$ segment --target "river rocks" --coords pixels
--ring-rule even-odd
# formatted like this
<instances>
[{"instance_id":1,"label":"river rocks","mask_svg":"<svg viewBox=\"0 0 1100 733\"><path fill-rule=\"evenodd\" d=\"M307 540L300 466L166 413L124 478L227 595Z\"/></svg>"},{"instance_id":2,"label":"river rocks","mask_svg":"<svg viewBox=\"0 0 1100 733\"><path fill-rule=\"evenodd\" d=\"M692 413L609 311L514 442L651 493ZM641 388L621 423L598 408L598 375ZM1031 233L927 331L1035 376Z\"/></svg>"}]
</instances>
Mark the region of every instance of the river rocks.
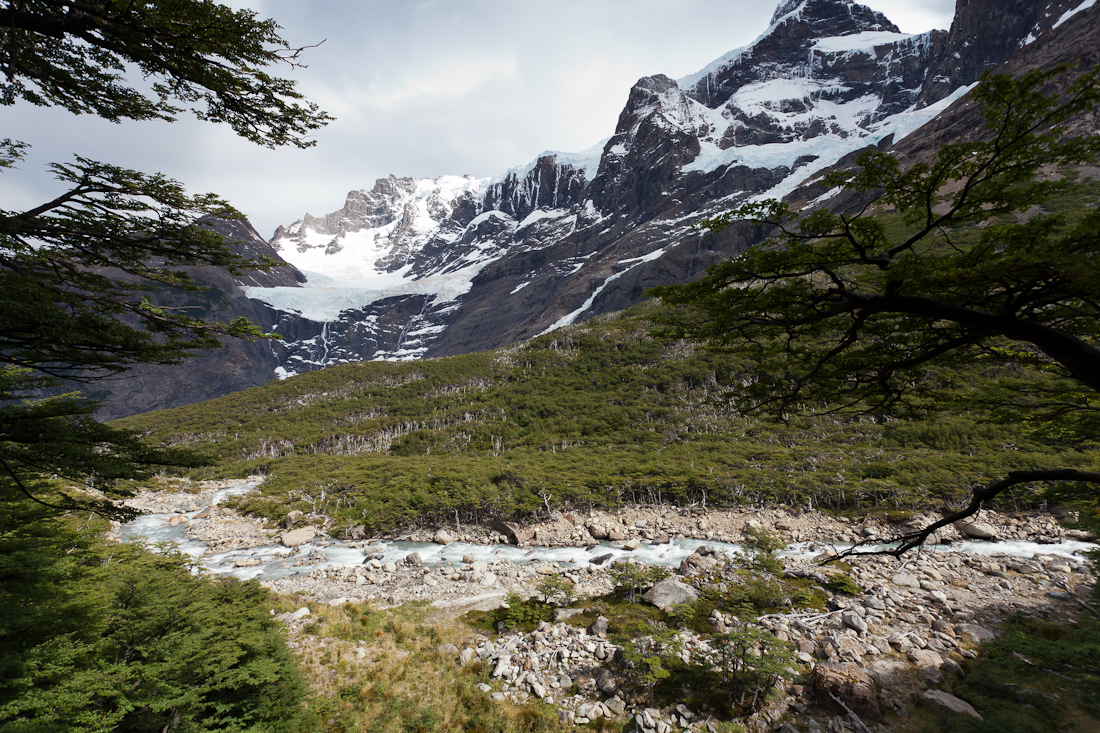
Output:
<instances>
[{"instance_id":1,"label":"river rocks","mask_svg":"<svg viewBox=\"0 0 1100 733\"><path fill-rule=\"evenodd\" d=\"M818 693L819 702L827 707L832 705L831 694L840 700L864 720L882 721L882 715L879 708L874 682L858 665L850 662L841 662L827 661L816 665L812 673L811 680L813 687Z\"/></svg>"},{"instance_id":2,"label":"river rocks","mask_svg":"<svg viewBox=\"0 0 1100 733\"><path fill-rule=\"evenodd\" d=\"M312 527L304 527L299 529L287 531L280 538L281 544L285 547L296 547L311 542L318 533L316 529Z\"/></svg>"},{"instance_id":3,"label":"river rocks","mask_svg":"<svg viewBox=\"0 0 1100 733\"><path fill-rule=\"evenodd\" d=\"M990 540L995 538L998 533L998 529L989 524L978 522L973 522L966 520L961 520L954 523L955 528L965 536L973 539Z\"/></svg>"},{"instance_id":4,"label":"river rocks","mask_svg":"<svg viewBox=\"0 0 1100 733\"><path fill-rule=\"evenodd\" d=\"M982 721L982 716L968 703L949 693L938 690L929 689L922 694L923 698L935 704L948 709L960 715L965 714L976 718Z\"/></svg>"},{"instance_id":5,"label":"river rocks","mask_svg":"<svg viewBox=\"0 0 1100 733\"><path fill-rule=\"evenodd\" d=\"M677 604L694 602L699 596L699 591L693 587L685 584L674 578L666 578L655 585L642 596L643 600L669 613Z\"/></svg>"},{"instance_id":6,"label":"river rocks","mask_svg":"<svg viewBox=\"0 0 1100 733\"><path fill-rule=\"evenodd\" d=\"M642 544L638 539L633 539L625 541L623 545L623 549L630 551L635 551L641 548Z\"/></svg>"},{"instance_id":7,"label":"river rocks","mask_svg":"<svg viewBox=\"0 0 1100 733\"><path fill-rule=\"evenodd\" d=\"M303 511L297 510L291 510L286 516L284 524L287 530L293 528L295 524L299 523L304 515Z\"/></svg>"},{"instance_id":8,"label":"river rocks","mask_svg":"<svg viewBox=\"0 0 1100 733\"><path fill-rule=\"evenodd\" d=\"M492 526L497 532L506 537L510 543L518 546L531 541L535 536L535 528L525 528L515 523L497 519Z\"/></svg>"},{"instance_id":9,"label":"river rocks","mask_svg":"<svg viewBox=\"0 0 1100 733\"><path fill-rule=\"evenodd\" d=\"M439 529L433 536L433 541L437 544L441 544L445 545L454 541L454 537L444 529Z\"/></svg>"},{"instance_id":10,"label":"river rocks","mask_svg":"<svg viewBox=\"0 0 1100 733\"><path fill-rule=\"evenodd\" d=\"M403 564L407 566L422 566L422 559L418 552L412 552L404 557Z\"/></svg>"}]
</instances>

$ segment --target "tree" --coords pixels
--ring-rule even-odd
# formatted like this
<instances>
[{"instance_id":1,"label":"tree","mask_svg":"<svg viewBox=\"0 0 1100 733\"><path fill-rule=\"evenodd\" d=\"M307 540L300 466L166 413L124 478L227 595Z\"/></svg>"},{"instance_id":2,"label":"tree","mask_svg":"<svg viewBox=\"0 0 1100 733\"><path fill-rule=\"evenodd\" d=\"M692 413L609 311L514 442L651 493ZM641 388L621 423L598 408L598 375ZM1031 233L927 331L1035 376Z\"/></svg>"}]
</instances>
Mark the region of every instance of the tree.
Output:
<instances>
[{"instance_id":1,"label":"tree","mask_svg":"<svg viewBox=\"0 0 1100 733\"><path fill-rule=\"evenodd\" d=\"M53 200L24 211L0 210L0 495L5 527L20 523L10 510L13 501L32 502L46 514L84 507L121 519L133 514L110 500L127 494L116 482L146 476L152 467L196 464L200 459L179 450L153 450L135 434L97 423L91 415L97 406L76 392L58 394L63 379L84 383L117 375L140 363L173 364L202 350L218 346L222 337L258 338L267 335L243 318L227 323L207 322L155 302L159 291L204 289L187 268L215 266L234 272L274 267L273 259L241 257L203 218L244 218L215 194L189 196L179 182L78 157L73 163L50 166L67 190ZM58 106L76 114L91 113L110 120L171 119L186 108L203 120L227 123L238 135L264 146L312 146L308 134L330 121L328 115L305 103L292 82L269 74L270 68L282 62L294 67L302 49L291 48L278 34L276 22L205 0L167 0L147 2L21 0L0 3L0 69L0 102ZM10 169L19 161L26 143L4 139L0 144L0 168ZM106 491L104 500L62 489L62 484L75 482ZM146 82L140 90L131 81L136 70Z\"/></svg>"},{"instance_id":2,"label":"tree","mask_svg":"<svg viewBox=\"0 0 1100 733\"><path fill-rule=\"evenodd\" d=\"M967 401L1005 420L1026 415L1054 441L1096 434L1100 380L1100 210L1083 204L1095 200L1095 186L1080 179L1073 167L1097 161L1100 136L1068 136L1066 127L1100 104L1100 69L1091 69L1069 82L1070 69L1064 66L1012 76L986 75L970 96L983 107L987 132L981 139L942 145L932 162L904 166L892 152L864 151L853 170L830 173L822 183L858 192L860 205L845 213L821 209L802 215L778 201L751 203L702 224L718 232L739 219L777 228L771 240L712 268L697 282L654 289L671 308L660 320L663 333L707 342L712 348L739 353L756 360L760 368L733 394L743 409L786 417L802 408L883 416L911 413L938 403L940 384L928 376L934 366L989 365L989 383L976 386ZM1100 482L1100 474L1061 466L1013 472L974 491L971 504L918 532L907 534L892 554L899 555L923 542L935 529L976 513L982 504L1014 486L1039 482ZM1021 371L1034 375L1022 390Z\"/></svg>"}]
</instances>

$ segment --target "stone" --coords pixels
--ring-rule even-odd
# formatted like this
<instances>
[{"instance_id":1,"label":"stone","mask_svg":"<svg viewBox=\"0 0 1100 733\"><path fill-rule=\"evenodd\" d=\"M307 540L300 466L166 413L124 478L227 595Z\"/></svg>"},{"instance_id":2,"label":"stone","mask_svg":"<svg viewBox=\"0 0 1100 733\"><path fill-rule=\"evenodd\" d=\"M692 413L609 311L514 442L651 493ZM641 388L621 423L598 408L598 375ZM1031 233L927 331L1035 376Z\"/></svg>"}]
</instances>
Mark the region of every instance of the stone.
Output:
<instances>
[{"instance_id":1,"label":"stone","mask_svg":"<svg viewBox=\"0 0 1100 733\"><path fill-rule=\"evenodd\" d=\"M640 549L642 545L638 539L632 539L625 542L622 548L629 551L634 551Z\"/></svg>"},{"instance_id":2,"label":"stone","mask_svg":"<svg viewBox=\"0 0 1100 733\"><path fill-rule=\"evenodd\" d=\"M305 514L299 510L292 510L287 515L285 522L285 527L290 530L294 525L300 521Z\"/></svg>"},{"instance_id":3,"label":"stone","mask_svg":"<svg viewBox=\"0 0 1100 733\"><path fill-rule=\"evenodd\" d=\"M472 571L475 575L485 573L488 569L488 563L484 561L472 561L470 565Z\"/></svg>"},{"instance_id":4,"label":"stone","mask_svg":"<svg viewBox=\"0 0 1100 733\"><path fill-rule=\"evenodd\" d=\"M471 662L477 656L475 649L468 647L461 650L459 654L459 661L460 665L465 666Z\"/></svg>"},{"instance_id":5,"label":"stone","mask_svg":"<svg viewBox=\"0 0 1100 733\"><path fill-rule=\"evenodd\" d=\"M392 573L396 572L397 568L396 563L392 562L387 562L382 565L383 570L388 573Z\"/></svg>"},{"instance_id":6,"label":"stone","mask_svg":"<svg viewBox=\"0 0 1100 733\"><path fill-rule=\"evenodd\" d=\"M968 714L982 721L982 716L968 703L949 693L938 690L934 690L930 689L925 691L922 695L924 699L948 709L958 714Z\"/></svg>"},{"instance_id":7,"label":"stone","mask_svg":"<svg viewBox=\"0 0 1100 733\"><path fill-rule=\"evenodd\" d=\"M490 572L484 575L479 583L483 587L490 587L494 585L497 581L497 577L494 573Z\"/></svg>"},{"instance_id":8,"label":"stone","mask_svg":"<svg viewBox=\"0 0 1100 733\"><path fill-rule=\"evenodd\" d=\"M891 582L899 586L917 589L920 587L919 582L913 575L906 573L898 573L891 578Z\"/></svg>"},{"instance_id":9,"label":"stone","mask_svg":"<svg viewBox=\"0 0 1100 733\"><path fill-rule=\"evenodd\" d=\"M260 564L259 560L255 558L238 558L234 560L234 565L237 567L251 567L256 566Z\"/></svg>"},{"instance_id":10,"label":"stone","mask_svg":"<svg viewBox=\"0 0 1100 733\"><path fill-rule=\"evenodd\" d=\"M507 538L511 544L520 545L529 542L534 538L535 534L533 529L524 528L517 524L499 519L493 523L492 528L499 533Z\"/></svg>"},{"instance_id":11,"label":"stone","mask_svg":"<svg viewBox=\"0 0 1100 733\"><path fill-rule=\"evenodd\" d=\"M614 696L605 702L605 707L616 717L624 715L626 708L625 704L618 696Z\"/></svg>"},{"instance_id":12,"label":"stone","mask_svg":"<svg viewBox=\"0 0 1100 733\"><path fill-rule=\"evenodd\" d=\"M691 603L698 599L700 593L693 587L685 584L675 578L666 578L655 585L641 597L642 599L668 613L675 606L682 603Z\"/></svg>"},{"instance_id":13,"label":"stone","mask_svg":"<svg viewBox=\"0 0 1100 733\"><path fill-rule=\"evenodd\" d=\"M590 560L590 564L599 566L603 564L615 556L609 553L595 557Z\"/></svg>"},{"instance_id":14,"label":"stone","mask_svg":"<svg viewBox=\"0 0 1100 733\"><path fill-rule=\"evenodd\" d=\"M963 640L972 644L979 644L993 640L994 636L993 632L978 625L974 624L959 624L955 629L956 635Z\"/></svg>"},{"instance_id":15,"label":"stone","mask_svg":"<svg viewBox=\"0 0 1100 733\"><path fill-rule=\"evenodd\" d=\"M459 649L454 644L448 643L443 643L439 645L438 644L436 652L442 655L458 657L460 653Z\"/></svg>"},{"instance_id":16,"label":"stone","mask_svg":"<svg viewBox=\"0 0 1100 733\"><path fill-rule=\"evenodd\" d=\"M919 678L927 687L932 687L941 683L944 681L944 676L939 669L932 666L924 666L918 673Z\"/></svg>"},{"instance_id":17,"label":"stone","mask_svg":"<svg viewBox=\"0 0 1100 733\"><path fill-rule=\"evenodd\" d=\"M406 555L403 561L404 564L410 566L420 566L422 563L422 559L418 552L413 552L407 555Z\"/></svg>"},{"instance_id":18,"label":"stone","mask_svg":"<svg viewBox=\"0 0 1100 733\"><path fill-rule=\"evenodd\" d=\"M552 619L554 623L567 620L576 615L583 613L585 609L573 608L556 608L552 613Z\"/></svg>"},{"instance_id":19,"label":"stone","mask_svg":"<svg viewBox=\"0 0 1100 733\"><path fill-rule=\"evenodd\" d=\"M355 525L345 530L344 535L345 538L351 540L361 540L367 537L367 532L364 525Z\"/></svg>"},{"instance_id":20,"label":"stone","mask_svg":"<svg viewBox=\"0 0 1100 733\"><path fill-rule=\"evenodd\" d=\"M598 690L609 697L613 697L618 695L619 690L613 674L607 668L601 668L596 678L596 686Z\"/></svg>"},{"instance_id":21,"label":"stone","mask_svg":"<svg viewBox=\"0 0 1100 733\"><path fill-rule=\"evenodd\" d=\"M588 634L604 638L607 636L608 630L608 619L601 615L588 627Z\"/></svg>"},{"instance_id":22,"label":"stone","mask_svg":"<svg viewBox=\"0 0 1100 733\"><path fill-rule=\"evenodd\" d=\"M819 702L827 707L836 707L829 694L833 694L865 721L870 720L877 722L883 720L879 706L874 681L862 670L860 666L850 662L826 661L816 665L811 675L811 682L818 696Z\"/></svg>"},{"instance_id":23,"label":"stone","mask_svg":"<svg viewBox=\"0 0 1100 733\"><path fill-rule=\"evenodd\" d=\"M317 533L316 529L312 527L304 527L300 529L288 531L283 534L280 539L281 544L285 547L295 547L312 541Z\"/></svg>"},{"instance_id":24,"label":"stone","mask_svg":"<svg viewBox=\"0 0 1100 733\"><path fill-rule=\"evenodd\" d=\"M970 522L966 520L960 520L954 523L955 528L962 534L967 537L974 539L990 540L995 538L998 533L998 529L989 524L978 522Z\"/></svg>"},{"instance_id":25,"label":"stone","mask_svg":"<svg viewBox=\"0 0 1100 733\"><path fill-rule=\"evenodd\" d=\"M867 632L868 628L866 621L857 614L851 611L847 611L842 614L842 620L845 625L861 634L861 635Z\"/></svg>"},{"instance_id":26,"label":"stone","mask_svg":"<svg viewBox=\"0 0 1100 733\"><path fill-rule=\"evenodd\" d=\"M444 529L439 529L433 537L433 541L438 544L448 544L454 541L454 539L452 535Z\"/></svg>"},{"instance_id":27,"label":"stone","mask_svg":"<svg viewBox=\"0 0 1100 733\"><path fill-rule=\"evenodd\" d=\"M590 521L586 525L589 533L594 539L599 540L608 539L608 531L606 527L601 524Z\"/></svg>"},{"instance_id":28,"label":"stone","mask_svg":"<svg viewBox=\"0 0 1100 733\"><path fill-rule=\"evenodd\" d=\"M290 619L294 620L298 620L305 617L310 615L310 611L308 607L301 607L290 615Z\"/></svg>"},{"instance_id":29,"label":"stone","mask_svg":"<svg viewBox=\"0 0 1100 733\"><path fill-rule=\"evenodd\" d=\"M471 565L475 563L476 558L472 553L468 553L463 555L462 561L464 564Z\"/></svg>"},{"instance_id":30,"label":"stone","mask_svg":"<svg viewBox=\"0 0 1100 733\"><path fill-rule=\"evenodd\" d=\"M943 659L938 653L925 649L913 649L908 652L908 657L913 664L919 667L931 666L937 669L943 664Z\"/></svg>"}]
</instances>

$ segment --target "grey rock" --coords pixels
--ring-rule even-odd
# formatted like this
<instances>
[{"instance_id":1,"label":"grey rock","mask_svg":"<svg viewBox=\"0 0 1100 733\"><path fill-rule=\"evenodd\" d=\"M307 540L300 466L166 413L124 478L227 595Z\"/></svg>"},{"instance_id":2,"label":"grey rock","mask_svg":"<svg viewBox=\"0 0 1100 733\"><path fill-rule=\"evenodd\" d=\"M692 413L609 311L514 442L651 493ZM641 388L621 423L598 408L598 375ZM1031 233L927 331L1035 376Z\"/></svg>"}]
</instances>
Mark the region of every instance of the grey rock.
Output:
<instances>
[{"instance_id":1,"label":"grey rock","mask_svg":"<svg viewBox=\"0 0 1100 733\"><path fill-rule=\"evenodd\" d=\"M588 631L589 634L603 638L606 637L608 630L608 619L601 615L589 626Z\"/></svg>"},{"instance_id":2,"label":"grey rock","mask_svg":"<svg viewBox=\"0 0 1100 733\"><path fill-rule=\"evenodd\" d=\"M303 511L297 510L292 510L287 515L285 522L285 527L290 530L295 524L299 522L304 515Z\"/></svg>"},{"instance_id":3,"label":"grey rock","mask_svg":"<svg viewBox=\"0 0 1100 733\"><path fill-rule=\"evenodd\" d=\"M955 629L957 636L966 641L973 644L979 644L994 640L995 636L990 630L975 624L959 624Z\"/></svg>"},{"instance_id":4,"label":"grey rock","mask_svg":"<svg viewBox=\"0 0 1100 733\"><path fill-rule=\"evenodd\" d=\"M868 629L867 622L857 614L851 611L847 611L842 614L842 620L845 625L861 634L861 635L866 633Z\"/></svg>"},{"instance_id":5,"label":"grey rock","mask_svg":"<svg viewBox=\"0 0 1100 733\"><path fill-rule=\"evenodd\" d=\"M443 643L438 645L436 651L442 655L458 657L460 653L458 647L450 643Z\"/></svg>"},{"instance_id":6,"label":"grey rock","mask_svg":"<svg viewBox=\"0 0 1100 733\"><path fill-rule=\"evenodd\" d=\"M891 582L899 586L917 589L920 587L919 581L912 575L907 573L898 573L891 578Z\"/></svg>"},{"instance_id":7,"label":"grey rock","mask_svg":"<svg viewBox=\"0 0 1100 733\"><path fill-rule=\"evenodd\" d=\"M609 697L614 697L618 695L619 689L613 674L607 668L602 668L596 678L596 686L598 690Z\"/></svg>"},{"instance_id":8,"label":"grey rock","mask_svg":"<svg viewBox=\"0 0 1100 733\"><path fill-rule=\"evenodd\" d=\"M985 523L979 522L970 522L965 520L961 520L954 523L955 529L968 538L987 540L993 539L997 536L998 532L997 528Z\"/></svg>"},{"instance_id":9,"label":"grey rock","mask_svg":"<svg viewBox=\"0 0 1100 733\"><path fill-rule=\"evenodd\" d=\"M666 578L655 585L642 596L643 600L667 612L672 610L674 606L683 603L691 603L698 599L700 593L693 587L685 584L674 578Z\"/></svg>"},{"instance_id":10,"label":"grey rock","mask_svg":"<svg viewBox=\"0 0 1100 733\"><path fill-rule=\"evenodd\" d=\"M459 654L459 663L463 666L465 666L471 662L477 655L476 650L466 646Z\"/></svg>"},{"instance_id":11,"label":"grey rock","mask_svg":"<svg viewBox=\"0 0 1100 733\"><path fill-rule=\"evenodd\" d=\"M403 564L410 566L420 566L422 563L422 559L418 552L412 552L406 556L403 560Z\"/></svg>"},{"instance_id":12,"label":"grey rock","mask_svg":"<svg viewBox=\"0 0 1100 733\"><path fill-rule=\"evenodd\" d=\"M933 703L948 709L958 714L966 714L981 720L984 718L968 703L949 693L938 690L927 690L922 695L923 698Z\"/></svg>"},{"instance_id":13,"label":"grey rock","mask_svg":"<svg viewBox=\"0 0 1100 733\"><path fill-rule=\"evenodd\" d=\"M914 665L921 667L931 666L937 669L943 664L943 658L936 652L925 649L915 649L909 651L907 656Z\"/></svg>"},{"instance_id":14,"label":"grey rock","mask_svg":"<svg viewBox=\"0 0 1100 733\"><path fill-rule=\"evenodd\" d=\"M281 544L285 547L295 547L312 541L318 532L312 527L304 527L299 529L285 532L280 539Z\"/></svg>"}]
</instances>

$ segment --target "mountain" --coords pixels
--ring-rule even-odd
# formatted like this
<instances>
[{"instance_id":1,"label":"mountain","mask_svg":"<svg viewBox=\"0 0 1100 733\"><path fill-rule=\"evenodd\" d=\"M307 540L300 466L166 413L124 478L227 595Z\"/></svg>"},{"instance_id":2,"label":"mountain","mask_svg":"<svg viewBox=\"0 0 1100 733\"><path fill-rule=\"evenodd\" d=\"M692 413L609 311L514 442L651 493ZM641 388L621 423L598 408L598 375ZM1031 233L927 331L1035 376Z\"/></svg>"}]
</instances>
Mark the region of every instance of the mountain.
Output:
<instances>
[{"instance_id":1,"label":"mountain","mask_svg":"<svg viewBox=\"0 0 1100 733\"><path fill-rule=\"evenodd\" d=\"M821 172L849 160L868 145L895 146L956 103L981 74L1023 53L1082 53L1098 47L1095 34L1069 33L1097 15L1091 1L959 0L951 29L905 35L881 13L845 0L783 0L762 35L685 78L645 77L634 85L611 138L581 153L548 152L493 179L447 176L432 180L393 177L378 180L372 189L350 192L342 209L321 217L309 215L276 231L269 247L308 278L306 282L233 284L285 340L262 345L243 368L256 383L350 361L413 359L467 353L497 347L638 302L650 286L699 277L708 266L743 251L766 234L755 227L732 227L720 235L692 230L693 223L754 198L787 198L811 205L836 205L812 184ZM226 358L219 353L197 371L216 369ZM198 390L188 402L215 396Z\"/></svg>"}]
</instances>

